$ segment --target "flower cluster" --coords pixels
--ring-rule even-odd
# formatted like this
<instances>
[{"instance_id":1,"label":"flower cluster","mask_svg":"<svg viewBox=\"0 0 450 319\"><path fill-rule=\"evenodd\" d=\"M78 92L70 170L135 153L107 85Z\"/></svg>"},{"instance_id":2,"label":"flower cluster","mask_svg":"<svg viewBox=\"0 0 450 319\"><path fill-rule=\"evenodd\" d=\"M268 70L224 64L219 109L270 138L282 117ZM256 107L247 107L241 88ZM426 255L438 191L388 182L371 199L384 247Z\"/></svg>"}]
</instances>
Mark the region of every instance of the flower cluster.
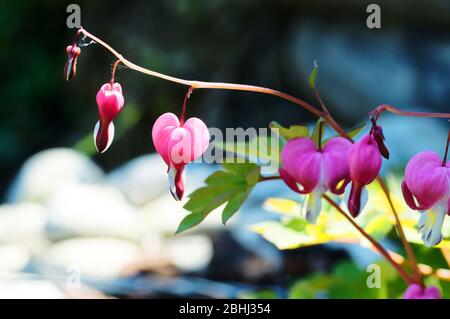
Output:
<instances>
[{"instance_id":1,"label":"flower cluster","mask_svg":"<svg viewBox=\"0 0 450 319\"><path fill-rule=\"evenodd\" d=\"M367 186L378 178L384 158L389 159L390 154L384 142L385 138L381 126L376 124L380 114L385 111L407 116L423 116L423 114L398 110L388 105L381 105L369 114L373 125L369 133L355 141L334 121L320 97L314 83L315 73L309 80L322 107L322 112L305 102L279 91L261 87L227 83L215 83L184 80L142 68L126 60L108 45L81 28L77 31L74 41L66 48L67 60L64 70L64 77L67 82L76 76L77 62L85 37L89 37L112 52L118 59L114 65L110 82L103 84L97 94L98 120L94 129L94 143L98 153L104 153L110 146L114 137L114 120L124 108L125 102L121 85L113 80L117 64L122 63L134 70L190 86L185 98L180 118L171 112L160 115L152 127L152 139L156 150L166 164L171 195L178 201L182 200L185 190L185 166L203 155L209 144L210 135L204 121L194 117L185 120L186 103L195 88L217 88L250 91L274 95L298 104L321 118L320 124L326 123L342 136L332 138L322 145L322 126L318 126L319 138L290 136L281 153L280 177L293 191L307 196L301 212L310 223L316 223L322 208L322 199L328 191L336 195L344 195L348 210L352 217L348 216L342 208L330 198L326 197L373 245L394 267L409 285L404 295L404 299L437 299L442 296L436 287L424 287L419 268L413 269L414 274L408 274L381 245L362 229L354 220L362 211L368 199ZM441 229L446 215L450 213L450 163L447 158L450 141L450 132L443 160L436 152L426 151L415 155L406 166L401 188L405 201L410 208L421 212L418 229L426 246L438 245L442 239ZM212 193L206 186L200 201L212 200L202 212L202 219L211 210L226 202L222 218L226 222L240 207L255 184L261 181L275 179L279 176L262 177L258 165L251 164L257 166L239 174L230 171L214 177L217 183L222 177L233 178L231 185L239 184L237 189L227 193L220 188ZM198 212L191 209L192 214L187 216L181 223L179 229L184 230L200 223ZM427 117L450 118L448 113L426 113ZM397 219L400 235L405 248L409 247L399 221ZM411 249L405 249L414 265L414 255ZM390 193L383 187L388 198ZM396 218L395 210L390 200Z\"/></svg>"},{"instance_id":2,"label":"flower cluster","mask_svg":"<svg viewBox=\"0 0 450 319\"><path fill-rule=\"evenodd\" d=\"M279 171L281 177L290 188L299 194L307 194L306 203L303 207L303 214L308 221L315 223L321 210L321 198L325 192L329 191L337 195L345 193L348 210L353 217L357 217L367 202L368 196L365 186L375 180L379 173L382 165L382 157L389 158L389 152L384 143L383 129L374 122L369 133L353 144L347 139L340 137L330 139L323 148L318 148L311 138L301 137L289 141L283 148L281 156L282 167ZM406 166L402 188L403 195L408 206L415 210L424 211L421 216L418 227L425 245L430 246L437 245L442 239L441 229L446 214L450 214L450 161L446 163L446 159L441 160L438 154L433 152L423 152L413 157Z\"/></svg>"},{"instance_id":3,"label":"flower cluster","mask_svg":"<svg viewBox=\"0 0 450 319\"><path fill-rule=\"evenodd\" d=\"M351 186L348 196L347 204L350 212L355 218L360 213L367 199L367 193L364 188L376 178L380 170L382 161L378 144L376 140L377 134L373 128L370 133L366 135L353 145L348 139L341 137L332 138L320 150L315 144L311 138L302 137L291 140L282 148L281 161L283 166L280 170L280 175L289 187L300 194L309 194L306 202L304 216L310 222L315 223L321 210L321 197L326 191L330 191L334 194L343 194L347 186L351 181Z\"/></svg>"}]
</instances>

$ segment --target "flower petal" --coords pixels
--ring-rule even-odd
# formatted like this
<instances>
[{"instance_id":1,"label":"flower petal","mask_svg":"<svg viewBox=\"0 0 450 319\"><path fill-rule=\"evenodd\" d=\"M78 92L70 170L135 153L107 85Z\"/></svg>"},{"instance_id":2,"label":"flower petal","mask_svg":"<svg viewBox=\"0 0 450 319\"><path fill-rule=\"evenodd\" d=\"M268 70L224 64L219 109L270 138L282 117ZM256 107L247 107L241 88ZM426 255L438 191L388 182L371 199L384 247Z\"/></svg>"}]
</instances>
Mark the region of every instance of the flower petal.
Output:
<instances>
[{"instance_id":1,"label":"flower petal","mask_svg":"<svg viewBox=\"0 0 450 319\"><path fill-rule=\"evenodd\" d=\"M348 164L347 157L348 152L352 145L350 141L344 138L338 137L330 140L323 149L324 162L325 166L325 181L328 189L335 194L342 194L344 191L346 186L350 181Z\"/></svg>"},{"instance_id":2,"label":"flower petal","mask_svg":"<svg viewBox=\"0 0 450 319\"><path fill-rule=\"evenodd\" d=\"M113 122L109 122L109 123L102 121L97 121L97 122L94 129L94 134L93 134L96 150L101 153L104 153L110 146L113 140L115 131Z\"/></svg>"},{"instance_id":3,"label":"flower petal","mask_svg":"<svg viewBox=\"0 0 450 319\"><path fill-rule=\"evenodd\" d=\"M306 201L306 205L304 207L305 210L304 215L305 219L309 222L313 224L316 224L318 216L320 215L322 206L321 202L323 193L319 190L316 190L307 195Z\"/></svg>"},{"instance_id":4,"label":"flower petal","mask_svg":"<svg viewBox=\"0 0 450 319\"><path fill-rule=\"evenodd\" d=\"M298 138L289 141L283 148L281 156L281 161L285 170L297 183L301 184L303 188L302 193L310 193L318 184L324 172L323 157L322 153L317 152L317 148L312 140L308 138Z\"/></svg>"},{"instance_id":5,"label":"flower petal","mask_svg":"<svg viewBox=\"0 0 450 319\"><path fill-rule=\"evenodd\" d=\"M184 193L185 175L184 171L184 167L182 167L178 169L172 166L170 166L168 172L169 188L171 193L175 200L180 201L181 201L182 198Z\"/></svg>"},{"instance_id":6,"label":"flower petal","mask_svg":"<svg viewBox=\"0 0 450 319\"><path fill-rule=\"evenodd\" d=\"M429 210L421 214L419 221L418 227L419 233L421 233L424 244L429 247L434 246L440 243L442 239L442 234L441 229L445 218L446 212L437 211L433 210Z\"/></svg>"},{"instance_id":7,"label":"flower petal","mask_svg":"<svg viewBox=\"0 0 450 319\"><path fill-rule=\"evenodd\" d=\"M411 194L413 194L421 207L429 208L448 194L450 186L449 184L450 172L447 167L443 167L438 154L434 152L423 152L414 156L408 163L405 169L404 180Z\"/></svg>"},{"instance_id":8,"label":"flower petal","mask_svg":"<svg viewBox=\"0 0 450 319\"><path fill-rule=\"evenodd\" d=\"M188 119L183 126L185 129L189 130L191 137L191 145L190 160L192 161L196 159L202 155L206 150L209 144L210 136L209 132L207 127L203 121L197 118L193 117Z\"/></svg>"},{"instance_id":9,"label":"flower petal","mask_svg":"<svg viewBox=\"0 0 450 319\"><path fill-rule=\"evenodd\" d=\"M179 127L179 121L175 114L171 113L165 113L160 116L155 122L152 129L152 138L156 151L160 154L167 165L171 165L170 164L169 156L167 147L168 141L172 132L175 128Z\"/></svg>"}]
</instances>

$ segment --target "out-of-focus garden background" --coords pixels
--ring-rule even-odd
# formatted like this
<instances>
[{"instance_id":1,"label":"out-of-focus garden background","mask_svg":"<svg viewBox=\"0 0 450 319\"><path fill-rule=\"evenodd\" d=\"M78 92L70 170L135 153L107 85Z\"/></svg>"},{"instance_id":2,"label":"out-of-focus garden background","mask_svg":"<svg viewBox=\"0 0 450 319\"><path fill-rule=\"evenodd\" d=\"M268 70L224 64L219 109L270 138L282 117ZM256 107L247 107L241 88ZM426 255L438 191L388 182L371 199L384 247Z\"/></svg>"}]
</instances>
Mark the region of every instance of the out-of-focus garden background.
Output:
<instances>
[{"instance_id":1,"label":"out-of-focus garden background","mask_svg":"<svg viewBox=\"0 0 450 319\"><path fill-rule=\"evenodd\" d=\"M379 260L377 256L359 244L336 243L298 248L306 243L297 231L300 222L290 215L293 202L264 202L268 196L297 199L280 181L258 185L240 212L223 228L219 214L211 214L200 227L178 236L172 236L186 212L168 195L165 167L154 151L150 134L153 121L165 111L179 113L186 87L120 68L115 78L123 87L126 105L116 122L116 139L106 154L96 155L91 133L97 120L96 91L109 79L113 56L96 44L81 49L76 79L68 83L62 79L66 45L71 43L75 31L66 27L66 7L70 1L3 1L0 6L0 175L0 297L22 296L41 297L300 297L398 297L405 287L388 266L381 263L384 284L381 289L367 289L367 265ZM366 113L379 104L388 103L407 110L449 111L450 97L450 3L444 0L420 1L377 1L382 10L382 29L372 31L366 27L368 1L351 0L333 1L280 1L170 0L152 1L80 1L82 26L101 37L131 61L154 70L188 79L244 83L271 87L315 103L307 81L315 59L319 65L317 84L323 98L338 121L350 129L367 120ZM284 125L313 123L313 117L297 106L274 97L244 92L203 90L193 93L187 115L201 117L209 127L266 127L272 119ZM422 150L442 152L448 128L446 121L383 116L381 120L392 157L383 167L407 219L415 219L417 214L406 210L398 190L399 176L408 158ZM443 275L429 278L446 293L449 288L444 278L450 256L447 248L425 249L420 245L413 246L430 272L439 270ZM188 193L201 185L205 177L218 167L195 164L188 168ZM402 254L394 229L373 226L390 249ZM381 215L377 202L373 202L372 213ZM284 220L269 211L282 212Z\"/></svg>"}]
</instances>

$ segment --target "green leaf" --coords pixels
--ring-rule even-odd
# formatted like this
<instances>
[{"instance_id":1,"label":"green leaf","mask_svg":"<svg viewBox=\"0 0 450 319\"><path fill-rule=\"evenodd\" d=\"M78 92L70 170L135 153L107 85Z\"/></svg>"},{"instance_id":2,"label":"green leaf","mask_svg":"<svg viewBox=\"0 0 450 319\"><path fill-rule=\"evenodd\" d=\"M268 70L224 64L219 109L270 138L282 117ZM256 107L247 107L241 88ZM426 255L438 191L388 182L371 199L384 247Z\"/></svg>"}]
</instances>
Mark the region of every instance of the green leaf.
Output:
<instances>
[{"instance_id":1,"label":"green leaf","mask_svg":"<svg viewBox=\"0 0 450 319\"><path fill-rule=\"evenodd\" d=\"M237 212L243 203L247 198L250 191L246 191L248 192L241 193L229 201L225 207L222 213L222 223L225 225L228 220Z\"/></svg>"},{"instance_id":2,"label":"green leaf","mask_svg":"<svg viewBox=\"0 0 450 319\"><path fill-rule=\"evenodd\" d=\"M315 126L312 134L311 137L313 141L318 147L321 145L322 145L322 141L324 137L325 131L325 127L326 123L324 119L321 117L320 117Z\"/></svg>"},{"instance_id":3,"label":"green leaf","mask_svg":"<svg viewBox=\"0 0 450 319\"><path fill-rule=\"evenodd\" d=\"M308 127L304 126L297 125L293 125L288 128L282 127L279 123L272 121L269 126L273 131L278 132L278 133L283 139L287 141L288 140L300 137L305 137L309 136L309 131Z\"/></svg>"},{"instance_id":4,"label":"green leaf","mask_svg":"<svg viewBox=\"0 0 450 319\"><path fill-rule=\"evenodd\" d=\"M315 83L317 75L318 69L318 65L316 61L314 61L314 67L309 77L309 86L313 89L315 89L316 84Z\"/></svg>"},{"instance_id":5,"label":"green leaf","mask_svg":"<svg viewBox=\"0 0 450 319\"><path fill-rule=\"evenodd\" d=\"M367 123L363 123L363 124L347 132L348 135L352 138L354 138L356 136L365 128L366 124Z\"/></svg>"},{"instance_id":6,"label":"green leaf","mask_svg":"<svg viewBox=\"0 0 450 319\"><path fill-rule=\"evenodd\" d=\"M273 134L270 136L260 136L251 140L248 142L213 142L214 147L218 150L221 150L233 154L238 158L243 158L248 161L266 165L272 163L273 166L279 167L280 157L283 142L278 135ZM234 157L231 158L235 161ZM241 162L236 164L242 164Z\"/></svg>"},{"instance_id":7,"label":"green leaf","mask_svg":"<svg viewBox=\"0 0 450 319\"><path fill-rule=\"evenodd\" d=\"M350 138L354 138L355 137L365 128L366 124L367 123L363 123L363 124L349 131L347 131L347 135L348 134ZM334 136L329 138L322 142L324 146L330 139L337 137L341 136L340 135L336 135Z\"/></svg>"},{"instance_id":8,"label":"green leaf","mask_svg":"<svg viewBox=\"0 0 450 319\"><path fill-rule=\"evenodd\" d=\"M211 211L226 203L222 215L222 220L224 224L237 212L259 180L260 176L260 167L253 163L223 163L222 165L225 170L217 171L205 179L206 186L196 190L188 196L189 200L183 207L190 212L181 222L176 232L179 233L189 229L197 225L205 219Z\"/></svg>"}]
</instances>

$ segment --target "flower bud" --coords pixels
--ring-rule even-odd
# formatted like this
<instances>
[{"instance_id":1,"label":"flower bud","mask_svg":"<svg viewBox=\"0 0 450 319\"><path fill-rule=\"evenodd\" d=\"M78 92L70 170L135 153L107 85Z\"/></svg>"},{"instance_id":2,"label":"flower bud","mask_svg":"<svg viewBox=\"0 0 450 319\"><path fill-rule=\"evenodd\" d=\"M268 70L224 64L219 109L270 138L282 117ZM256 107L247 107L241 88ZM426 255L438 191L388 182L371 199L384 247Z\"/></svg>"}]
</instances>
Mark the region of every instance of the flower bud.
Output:
<instances>
[{"instance_id":1,"label":"flower bud","mask_svg":"<svg viewBox=\"0 0 450 319\"><path fill-rule=\"evenodd\" d=\"M98 152L102 153L106 151L112 143L114 135L114 128L113 121L123 108L124 104L124 99L122 93L122 89L119 83L105 83L98 92L96 98L98 109L98 115L99 119L95 126L94 133L94 139L96 148Z\"/></svg>"},{"instance_id":2,"label":"flower bud","mask_svg":"<svg viewBox=\"0 0 450 319\"><path fill-rule=\"evenodd\" d=\"M81 52L80 48L74 44L75 45L70 45L66 47L66 52L68 57L65 65L64 72L64 76L66 81L72 80L75 76L76 75L76 71L77 59Z\"/></svg>"},{"instance_id":3,"label":"flower bud","mask_svg":"<svg viewBox=\"0 0 450 319\"><path fill-rule=\"evenodd\" d=\"M353 144L348 153L348 162L351 181L351 188L348 200L348 208L353 217L357 217L362 208L361 198L364 187L372 182L377 176L381 168L382 162L381 154L377 143L371 134L367 134L360 139L360 140Z\"/></svg>"}]
</instances>

